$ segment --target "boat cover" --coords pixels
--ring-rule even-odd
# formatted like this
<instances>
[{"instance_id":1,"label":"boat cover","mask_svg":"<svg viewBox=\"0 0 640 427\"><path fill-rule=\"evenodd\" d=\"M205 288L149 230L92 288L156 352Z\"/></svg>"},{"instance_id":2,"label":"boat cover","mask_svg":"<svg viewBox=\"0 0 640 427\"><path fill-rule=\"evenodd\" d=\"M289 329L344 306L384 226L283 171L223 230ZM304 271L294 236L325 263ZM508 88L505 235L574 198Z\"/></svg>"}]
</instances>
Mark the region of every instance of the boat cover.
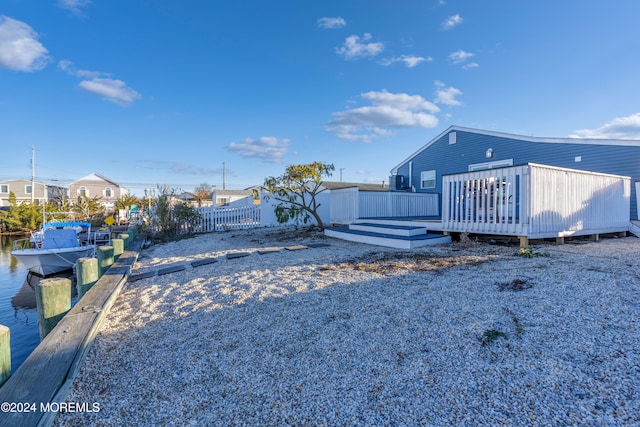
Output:
<instances>
[{"instance_id":1,"label":"boat cover","mask_svg":"<svg viewBox=\"0 0 640 427\"><path fill-rule=\"evenodd\" d=\"M57 249L78 247L78 242L76 230L70 229L46 229L41 249Z\"/></svg>"}]
</instances>

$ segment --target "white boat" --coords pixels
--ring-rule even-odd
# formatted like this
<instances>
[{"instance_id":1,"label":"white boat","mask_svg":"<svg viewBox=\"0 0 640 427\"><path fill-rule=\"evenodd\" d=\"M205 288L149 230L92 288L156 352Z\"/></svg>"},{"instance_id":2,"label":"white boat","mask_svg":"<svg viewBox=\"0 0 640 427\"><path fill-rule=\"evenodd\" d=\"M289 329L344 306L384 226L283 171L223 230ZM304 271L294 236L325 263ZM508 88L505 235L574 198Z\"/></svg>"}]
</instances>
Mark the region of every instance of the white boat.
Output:
<instances>
[{"instance_id":1,"label":"white boat","mask_svg":"<svg viewBox=\"0 0 640 427\"><path fill-rule=\"evenodd\" d=\"M36 239L35 243L28 238L14 241L12 253L29 271L38 275L45 276L67 270L72 269L79 258L95 256L95 241L92 242L87 231L85 237L77 230L90 230L90 224L82 222L69 222L62 226L61 224L51 223L47 227L43 226L41 239Z\"/></svg>"}]
</instances>

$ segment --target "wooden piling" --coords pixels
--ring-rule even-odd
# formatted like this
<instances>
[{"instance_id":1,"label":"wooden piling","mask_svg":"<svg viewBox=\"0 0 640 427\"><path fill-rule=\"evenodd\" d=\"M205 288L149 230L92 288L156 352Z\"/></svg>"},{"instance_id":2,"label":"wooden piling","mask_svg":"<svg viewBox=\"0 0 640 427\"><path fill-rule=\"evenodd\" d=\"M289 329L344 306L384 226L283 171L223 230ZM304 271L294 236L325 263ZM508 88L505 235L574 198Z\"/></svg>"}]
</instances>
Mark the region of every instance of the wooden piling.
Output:
<instances>
[{"instance_id":1,"label":"wooden piling","mask_svg":"<svg viewBox=\"0 0 640 427\"><path fill-rule=\"evenodd\" d=\"M114 249L114 260L117 261L124 251L124 240L119 238L115 238L117 239L112 239L111 243Z\"/></svg>"},{"instance_id":2,"label":"wooden piling","mask_svg":"<svg viewBox=\"0 0 640 427\"><path fill-rule=\"evenodd\" d=\"M95 258L79 258L76 263L76 267L77 289L78 299L81 299L84 294L96 283L99 278L98 260Z\"/></svg>"},{"instance_id":3,"label":"wooden piling","mask_svg":"<svg viewBox=\"0 0 640 427\"><path fill-rule=\"evenodd\" d=\"M9 328L3 325L0 325L0 387L10 377L11 373L11 362L10 339L10 332Z\"/></svg>"},{"instance_id":4,"label":"wooden piling","mask_svg":"<svg viewBox=\"0 0 640 427\"><path fill-rule=\"evenodd\" d=\"M40 336L42 341L71 308L71 280L67 278L48 278L40 281L36 288L36 298Z\"/></svg>"},{"instance_id":5,"label":"wooden piling","mask_svg":"<svg viewBox=\"0 0 640 427\"><path fill-rule=\"evenodd\" d=\"M114 261L114 250L113 246L99 246L97 250L98 272L100 277L104 275L107 270L113 265Z\"/></svg>"}]
</instances>

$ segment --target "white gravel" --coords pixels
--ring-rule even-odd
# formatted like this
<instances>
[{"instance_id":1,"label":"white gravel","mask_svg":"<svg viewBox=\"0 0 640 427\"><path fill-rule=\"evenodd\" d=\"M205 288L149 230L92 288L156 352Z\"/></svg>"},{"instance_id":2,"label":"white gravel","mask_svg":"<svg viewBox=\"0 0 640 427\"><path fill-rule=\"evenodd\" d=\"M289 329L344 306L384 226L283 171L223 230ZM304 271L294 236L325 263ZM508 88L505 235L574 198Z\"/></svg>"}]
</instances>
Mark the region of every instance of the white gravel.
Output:
<instances>
[{"instance_id":1,"label":"white gravel","mask_svg":"<svg viewBox=\"0 0 640 427\"><path fill-rule=\"evenodd\" d=\"M258 229L212 234L151 247L142 252L134 273L184 262L186 270L132 282L124 288L86 360L67 401L99 403L100 412L59 414L55 425L357 425L438 426L461 425L505 426L640 425L640 239L633 237L537 246L531 259L515 255L519 248L485 244L456 244L405 251L329 239L321 235L274 229ZM331 246L258 255L257 250L320 242ZM194 268L188 262L215 256L219 262ZM226 253L249 252L247 257L227 260Z\"/></svg>"}]
</instances>

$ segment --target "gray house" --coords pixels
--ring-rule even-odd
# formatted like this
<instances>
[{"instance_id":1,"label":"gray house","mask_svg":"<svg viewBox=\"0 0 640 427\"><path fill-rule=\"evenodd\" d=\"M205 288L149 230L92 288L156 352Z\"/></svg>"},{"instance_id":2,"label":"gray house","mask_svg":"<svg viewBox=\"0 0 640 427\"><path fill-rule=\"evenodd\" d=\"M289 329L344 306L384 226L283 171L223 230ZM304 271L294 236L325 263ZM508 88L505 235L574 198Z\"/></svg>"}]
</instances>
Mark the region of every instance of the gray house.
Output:
<instances>
[{"instance_id":1,"label":"gray house","mask_svg":"<svg viewBox=\"0 0 640 427\"><path fill-rule=\"evenodd\" d=\"M362 209L362 195L355 198L341 193L340 213L336 218L355 218L347 231L351 235L360 233L363 229L356 222L367 222L365 233L386 234L390 232L424 236L429 230L447 234L461 232L519 237L522 246L526 246L530 238L555 238L560 241L569 236L633 232L640 235L640 229L632 220L638 220L638 192L640 188L640 141L533 137L452 126L420 148L391 170L390 191L385 218L373 218ZM362 236L346 236L359 241L366 241ZM418 237L404 236L414 240Z\"/></svg>"},{"instance_id":2,"label":"gray house","mask_svg":"<svg viewBox=\"0 0 640 427\"><path fill-rule=\"evenodd\" d=\"M521 165L529 163L630 177L632 183L640 182L640 140L615 140L533 137L452 126L412 154L391 170L392 175L390 179L392 191L409 191L438 194L441 204L443 177L447 175ZM630 218L638 220L637 195L635 185L631 185Z\"/></svg>"},{"instance_id":3,"label":"gray house","mask_svg":"<svg viewBox=\"0 0 640 427\"><path fill-rule=\"evenodd\" d=\"M37 181L32 184L31 180L19 179L15 179L11 180L0 181L0 206L9 206L9 197L12 192L16 197L17 204L24 203L29 203L33 200L34 204L39 205L44 204L49 199L48 192L48 188L46 184Z\"/></svg>"},{"instance_id":4,"label":"gray house","mask_svg":"<svg viewBox=\"0 0 640 427\"><path fill-rule=\"evenodd\" d=\"M126 187L122 186L106 177L97 173L93 173L72 182L69 186L69 198L73 201L77 200L79 196L83 195L91 198L98 197L103 206L108 210L113 210L117 199L129 194L129 191Z\"/></svg>"}]
</instances>

